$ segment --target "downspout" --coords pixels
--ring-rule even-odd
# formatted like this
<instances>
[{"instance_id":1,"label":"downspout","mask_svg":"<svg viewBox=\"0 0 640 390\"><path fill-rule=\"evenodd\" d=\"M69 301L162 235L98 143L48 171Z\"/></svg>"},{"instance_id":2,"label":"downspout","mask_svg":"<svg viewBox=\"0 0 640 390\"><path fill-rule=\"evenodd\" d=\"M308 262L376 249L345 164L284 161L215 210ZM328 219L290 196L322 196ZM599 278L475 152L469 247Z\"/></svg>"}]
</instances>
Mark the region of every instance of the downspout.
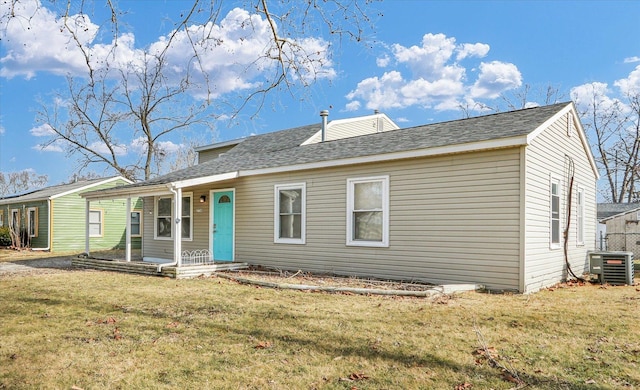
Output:
<instances>
[{"instance_id":1,"label":"downspout","mask_svg":"<svg viewBox=\"0 0 640 390\"><path fill-rule=\"evenodd\" d=\"M181 235L182 197L182 189L180 188L175 189L172 185L169 185L168 188L173 194L174 198L174 228L173 232L174 254L174 259L172 262L159 264L157 268L157 272L161 272L164 267L170 266L174 266L181 267Z\"/></svg>"},{"instance_id":2,"label":"downspout","mask_svg":"<svg viewBox=\"0 0 640 390\"><path fill-rule=\"evenodd\" d=\"M51 199L47 199L47 218L48 222L47 237L47 247L45 248L32 248L32 251L49 251L51 247L51 231L52 227L51 214Z\"/></svg>"}]
</instances>

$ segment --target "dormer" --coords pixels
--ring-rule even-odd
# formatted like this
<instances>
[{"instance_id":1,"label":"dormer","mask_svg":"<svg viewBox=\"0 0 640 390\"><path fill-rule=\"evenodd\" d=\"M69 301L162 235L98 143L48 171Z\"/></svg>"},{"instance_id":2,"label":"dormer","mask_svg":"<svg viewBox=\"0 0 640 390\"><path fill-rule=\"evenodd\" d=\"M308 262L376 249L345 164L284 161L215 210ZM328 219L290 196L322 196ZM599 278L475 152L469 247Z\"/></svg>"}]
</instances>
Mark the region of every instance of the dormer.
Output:
<instances>
[{"instance_id":1,"label":"dormer","mask_svg":"<svg viewBox=\"0 0 640 390\"><path fill-rule=\"evenodd\" d=\"M327 121L328 111L322 111L321 115L323 119L324 133L324 141L323 138L323 130L321 130L301 144L306 145L341 139L393 130L397 130L400 128L391 119L384 114L376 111L373 115Z\"/></svg>"},{"instance_id":2,"label":"dormer","mask_svg":"<svg viewBox=\"0 0 640 390\"><path fill-rule=\"evenodd\" d=\"M225 153L232 149L244 140L244 138L238 139L206 145L198 147L194 149L198 154L198 164L213 160L219 157Z\"/></svg>"}]
</instances>

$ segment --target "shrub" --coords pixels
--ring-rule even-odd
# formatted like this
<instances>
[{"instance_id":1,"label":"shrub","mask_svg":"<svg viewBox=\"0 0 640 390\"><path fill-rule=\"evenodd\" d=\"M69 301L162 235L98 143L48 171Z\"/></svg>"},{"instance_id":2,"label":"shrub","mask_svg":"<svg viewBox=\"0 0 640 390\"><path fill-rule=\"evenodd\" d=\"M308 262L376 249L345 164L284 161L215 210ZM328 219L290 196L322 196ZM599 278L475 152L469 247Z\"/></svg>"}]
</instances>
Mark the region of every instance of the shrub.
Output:
<instances>
[{"instance_id":1,"label":"shrub","mask_svg":"<svg viewBox=\"0 0 640 390\"><path fill-rule=\"evenodd\" d=\"M11 246L12 242L10 234L9 229L8 227L0 227L0 246Z\"/></svg>"}]
</instances>

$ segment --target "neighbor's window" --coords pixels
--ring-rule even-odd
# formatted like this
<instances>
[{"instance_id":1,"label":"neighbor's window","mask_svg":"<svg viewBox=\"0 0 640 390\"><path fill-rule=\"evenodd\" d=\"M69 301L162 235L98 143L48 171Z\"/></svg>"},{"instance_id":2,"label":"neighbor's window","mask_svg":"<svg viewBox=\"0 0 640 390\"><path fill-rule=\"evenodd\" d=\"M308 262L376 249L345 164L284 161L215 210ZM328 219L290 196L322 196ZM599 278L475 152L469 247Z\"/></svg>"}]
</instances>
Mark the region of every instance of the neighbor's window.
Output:
<instances>
[{"instance_id":1,"label":"neighbor's window","mask_svg":"<svg viewBox=\"0 0 640 390\"><path fill-rule=\"evenodd\" d=\"M0 227L4 227L4 210L0 210Z\"/></svg>"},{"instance_id":2,"label":"neighbor's window","mask_svg":"<svg viewBox=\"0 0 640 390\"><path fill-rule=\"evenodd\" d=\"M173 218L172 201L172 197L160 197L156 198L156 216L155 237L162 239L169 239L173 237L172 232L172 222ZM191 239L192 225L192 194L187 194L182 196L182 239Z\"/></svg>"},{"instance_id":3,"label":"neighbor's window","mask_svg":"<svg viewBox=\"0 0 640 390\"><path fill-rule=\"evenodd\" d=\"M299 184L279 185L275 186L274 242L279 243L305 244L306 196L306 183Z\"/></svg>"},{"instance_id":4,"label":"neighbor's window","mask_svg":"<svg viewBox=\"0 0 640 390\"><path fill-rule=\"evenodd\" d=\"M130 232L131 236L133 236L137 237L141 236L141 215L142 215L141 211L132 211L131 214L131 219Z\"/></svg>"},{"instance_id":5,"label":"neighbor's window","mask_svg":"<svg viewBox=\"0 0 640 390\"><path fill-rule=\"evenodd\" d=\"M552 178L550 184L551 212L550 214L551 224L550 228L551 232L551 247L558 247L560 243L560 182L558 179Z\"/></svg>"},{"instance_id":6,"label":"neighbor's window","mask_svg":"<svg viewBox=\"0 0 640 390\"><path fill-rule=\"evenodd\" d=\"M19 232L20 226L20 210L18 209L12 209L11 212L11 219L9 225L10 229L14 231L15 232Z\"/></svg>"},{"instance_id":7,"label":"neighbor's window","mask_svg":"<svg viewBox=\"0 0 640 390\"><path fill-rule=\"evenodd\" d=\"M388 247L389 203L389 180L388 176L381 177L350 179L347 180L347 245L368 246L379 246Z\"/></svg>"},{"instance_id":8,"label":"neighbor's window","mask_svg":"<svg viewBox=\"0 0 640 390\"><path fill-rule=\"evenodd\" d=\"M28 209L28 231L29 237L37 237L38 235L38 209L34 207Z\"/></svg>"},{"instance_id":9,"label":"neighbor's window","mask_svg":"<svg viewBox=\"0 0 640 390\"><path fill-rule=\"evenodd\" d=\"M103 219L103 215L102 210L89 210L89 237L101 237L103 234L103 224L102 226Z\"/></svg>"},{"instance_id":10,"label":"neighbor's window","mask_svg":"<svg viewBox=\"0 0 640 390\"><path fill-rule=\"evenodd\" d=\"M576 208L577 216L576 214L577 240L577 244L584 244L584 214L585 216L584 209L584 191L582 188L578 188L576 196Z\"/></svg>"}]
</instances>

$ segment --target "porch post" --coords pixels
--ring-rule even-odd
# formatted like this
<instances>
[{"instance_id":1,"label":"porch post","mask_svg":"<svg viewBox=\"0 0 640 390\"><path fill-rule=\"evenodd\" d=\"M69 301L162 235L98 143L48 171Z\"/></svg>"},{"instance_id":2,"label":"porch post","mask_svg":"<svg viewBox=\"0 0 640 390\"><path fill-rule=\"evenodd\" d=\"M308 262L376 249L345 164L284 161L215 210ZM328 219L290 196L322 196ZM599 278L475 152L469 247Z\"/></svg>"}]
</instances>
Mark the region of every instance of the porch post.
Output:
<instances>
[{"instance_id":1,"label":"porch post","mask_svg":"<svg viewBox=\"0 0 640 390\"><path fill-rule=\"evenodd\" d=\"M181 232L182 220L182 188L177 188L174 193L174 201L175 227L173 239L174 239L174 259L177 267L181 267L181 248L182 236Z\"/></svg>"},{"instance_id":2,"label":"porch post","mask_svg":"<svg viewBox=\"0 0 640 390\"><path fill-rule=\"evenodd\" d=\"M90 213L90 203L89 199L86 199L85 216L85 252L88 256L90 253L90 231L89 227ZM51 230L51 225L50 228Z\"/></svg>"},{"instance_id":3,"label":"porch post","mask_svg":"<svg viewBox=\"0 0 640 390\"><path fill-rule=\"evenodd\" d=\"M126 215L125 238L125 258L127 262L131 262L131 198L127 196L126 201Z\"/></svg>"}]
</instances>

